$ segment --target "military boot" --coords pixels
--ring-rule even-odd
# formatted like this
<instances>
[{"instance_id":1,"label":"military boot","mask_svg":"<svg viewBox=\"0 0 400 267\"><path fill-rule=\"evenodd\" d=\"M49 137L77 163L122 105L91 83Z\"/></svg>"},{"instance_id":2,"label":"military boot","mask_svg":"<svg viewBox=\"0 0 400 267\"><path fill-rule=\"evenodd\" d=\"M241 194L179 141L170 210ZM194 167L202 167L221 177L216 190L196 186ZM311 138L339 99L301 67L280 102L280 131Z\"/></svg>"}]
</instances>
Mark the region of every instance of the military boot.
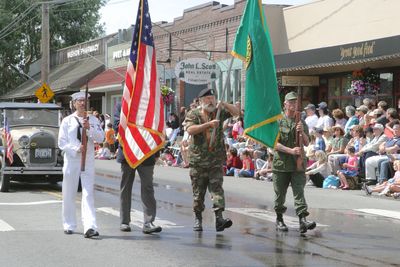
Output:
<instances>
[{"instance_id":1,"label":"military boot","mask_svg":"<svg viewBox=\"0 0 400 267\"><path fill-rule=\"evenodd\" d=\"M283 215L281 214L277 214L276 225L276 230L284 232L287 232L288 230L288 228L284 222L283 217Z\"/></svg>"},{"instance_id":2,"label":"military boot","mask_svg":"<svg viewBox=\"0 0 400 267\"><path fill-rule=\"evenodd\" d=\"M299 230L302 234L307 232L307 230L311 230L315 228L316 227L316 223L315 222L311 222L307 221L305 216L300 216L299 219Z\"/></svg>"},{"instance_id":3,"label":"military boot","mask_svg":"<svg viewBox=\"0 0 400 267\"><path fill-rule=\"evenodd\" d=\"M201 212L195 212L195 218L194 222L193 231L203 231L202 224L202 216Z\"/></svg>"},{"instance_id":4,"label":"military boot","mask_svg":"<svg viewBox=\"0 0 400 267\"><path fill-rule=\"evenodd\" d=\"M228 228L232 226L232 221L228 218L224 219L222 215L222 211L220 210L219 210L215 212L216 220L216 231L218 232L222 231L226 228Z\"/></svg>"}]
</instances>

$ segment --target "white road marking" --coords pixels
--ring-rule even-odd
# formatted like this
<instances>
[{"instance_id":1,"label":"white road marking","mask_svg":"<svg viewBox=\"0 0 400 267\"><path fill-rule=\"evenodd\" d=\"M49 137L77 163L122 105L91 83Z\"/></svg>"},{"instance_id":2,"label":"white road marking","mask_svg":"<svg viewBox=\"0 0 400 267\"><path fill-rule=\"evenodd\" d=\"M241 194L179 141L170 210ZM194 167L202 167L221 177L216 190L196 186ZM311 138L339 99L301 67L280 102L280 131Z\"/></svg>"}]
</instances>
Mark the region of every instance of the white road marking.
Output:
<instances>
[{"instance_id":1,"label":"white road marking","mask_svg":"<svg viewBox=\"0 0 400 267\"><path fill-rule=\"evenodd\" d=\"M0 219L0 232L9 231L14 231L15 229L7 223L4 221Z\"/></svg>"},{"instance_id":2,"label":"white road marking","mask_svg":"<svg viewBox=\"0 0 400 267\"><path fill-rule=\"evenodd\" d=\"M57 200L49 200L47 201L43 201L29 202L5 203L0 203L0 206L24 206L35 205L52 204L56 203L60 203L63 201Z\"/></svg>"},{"instance_id":3,"label":"white road marking","mask_svg":"<svg viewBox=\"0 0 400 267\"><path fill-rule=\"evenodd\" d=\"M355 209L355 211L357 211L370 214L382 216L396 219L400 219L400 212L387 210L377 209Z\"/></svg>"},{"instance_id":4,"label":"white road marking","mask_svg":"<svg viewBox=\"0 0 400 267\"><path fill-rule=\"evenodd\" d=\"M140 228L144 227L143 226L143 212L138 210L132 209L131 212L131 224ZM163 220L157 217L155 219L155 223L163 228L182 228L185 226L174 224L176 223L167 220ZM100 211L118 217L120 216L120 212L110 207L100 207L102 208L97 208L97 211Z\"/></svg>"},{"instance_id":5,"label":"white road marking","mask_svg":"<svg viewBox=\"0 0 400 267\"><path fill-rule=\"evenodd\" d=\"M261 209L255 208L228 208L225 210L255 218L268 221L275 223L276 221L276 216L275 212L273 212ZM294 217L285 215L283 215L284 221L286 225L290 228L298 229L299 227L299 221L298 217ZM326 225L318 223L317 223L317 227L327 227L330 225Z\"/></svg>"}]
</instances>

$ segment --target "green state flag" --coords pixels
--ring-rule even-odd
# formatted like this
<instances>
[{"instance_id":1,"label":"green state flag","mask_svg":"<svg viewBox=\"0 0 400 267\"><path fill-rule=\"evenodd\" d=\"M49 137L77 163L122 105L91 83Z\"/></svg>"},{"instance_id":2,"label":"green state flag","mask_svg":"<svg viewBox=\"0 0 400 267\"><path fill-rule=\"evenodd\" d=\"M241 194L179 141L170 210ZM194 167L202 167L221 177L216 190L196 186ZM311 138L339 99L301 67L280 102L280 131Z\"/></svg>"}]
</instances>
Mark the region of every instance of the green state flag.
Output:
<instances>
[{"instance_id":1,"label":"green state flag","mask_svg":"<svg viewBox=\"0 0 400 267\"><path fill-rule=\"evenodd\" d=\"M232 52L232 55L244 61L246 69L246 79L245 114L244 123L245 129L244 134L269 147L274 148L278 139L279 127L277 120L281 118L281 105L278 91L275 65L271 43L261 0L248 0L242 17L241 24L238 28Z\"/></svg>"}]
</instances>

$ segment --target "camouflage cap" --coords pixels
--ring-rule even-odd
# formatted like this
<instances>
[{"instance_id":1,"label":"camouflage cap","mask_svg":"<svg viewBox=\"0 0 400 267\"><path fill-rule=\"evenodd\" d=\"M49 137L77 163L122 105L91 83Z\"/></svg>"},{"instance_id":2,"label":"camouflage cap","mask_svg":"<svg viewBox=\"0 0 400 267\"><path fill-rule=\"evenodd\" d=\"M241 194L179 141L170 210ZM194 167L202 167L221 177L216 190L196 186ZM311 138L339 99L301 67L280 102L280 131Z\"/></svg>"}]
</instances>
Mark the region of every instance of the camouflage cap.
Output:
<instances>
[{"instance_id":1,"label":"camouflage cap","mask_svg":"<svg viewBox=\"0 0 400 267\"><path fill-rule=\"evenodd\" d=\"M296 92L290 92L286 94L285 97L285 101L292 100L296 100L298 97Z\"/></svg>"}]
</instances>

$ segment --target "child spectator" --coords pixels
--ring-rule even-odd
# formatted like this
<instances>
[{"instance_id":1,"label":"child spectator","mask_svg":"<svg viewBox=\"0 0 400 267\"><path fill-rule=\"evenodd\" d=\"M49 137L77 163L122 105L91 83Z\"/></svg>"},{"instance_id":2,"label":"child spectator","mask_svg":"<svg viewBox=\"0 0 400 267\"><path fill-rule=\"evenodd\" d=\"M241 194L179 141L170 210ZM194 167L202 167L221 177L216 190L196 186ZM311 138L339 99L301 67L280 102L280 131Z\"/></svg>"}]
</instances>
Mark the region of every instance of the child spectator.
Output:
<instances>
[{"instance_id":1,"label":"child spectator","mask_svg":"<svg viewBox=\"0 0 400 267\"><path fill-rule=\"evenodd\" d=\"M166 148L160 156L160 161L161 159L164 165L165 166L171 166L175 163L175 159L170 149Z\"/></svg>"},{"instance_id":2,"label":"child spectator","mask_svg":"<svg viewBox=\"0 0 400 267\"><path fill-rule=\"evenodd\" d=\"M239 177L254 177L254 170L255 170L253 161L250 155L251 155L249 151L248 150L244 150L242 153L242 158L243 166L241 170L239 172Z\"/></svg>"},{"instance_id":3,"label":"child spectator","mask_svg":"<svg viewBox=\"0 0 400 267\"><path fill-rule=\"evenodd\" d=\"M309 176L311 182L317 187L322 188L323 183L324 179L330 175L331 174L331 170L330 166L327 161L327 157L325 152L320 150L316 151L315 156L317 161L307 168L307 170L305 174Z\"/></svg>"},{"instance_id":4,"label":"child spectator","mask_svg":"<svg viewBox=\"0 0 400 267\"><path fill-rule=\"evenodd\" d=\"M241 117L239 117L237 121L233 126L232 131L232 136L234 140L237 140L238 138L238 136L242 136L244 131L243 126L243 118Z\"/></svg>"},{"instance_id":5,"label":"child spectator","mask_svg":"<svg viewBox=\"0 0 400 267\"><path fill-rule=\"evenodd\" d=\"M115 143L116 139L115 136L115 132L113 128L111 123L109 123L108 122L107 127L105 134L105 140L108 145L110 149L109 149L112 155L115 153Z\"/></svg>"},{"instance_id":6,"label":"child spectator","mask_svg":"<svg viewBox=\"0 0 400 267\"><path fill-rule=\"evenodd\" d=\"M111 153L109 149L109 146L107 142L103 142L105 143L99 143L99 149L97 151L97 155L95 155L95 158L102 160L109 160L111 157Z\"/></svg>"},{"instance_id":7,"label":"child spectator","mask_svg":"<svg viewBox=\"0 0 400 267\"><path fill-rule=\"evenodd\" d=\"M347 157L348 155L347 162L343 164L343 167L347 169L337 170L337 174L340 180L340 184L339 188L342 188L343 190L354 189L356 188L355 179L358 174L358 158L355 154L355 149L354 147L350 147L346 150L348 151ZM348 178L352 181L352 185L349 185L347 178Z\"/></svg>"},{"instance_id":8,"label":"child spectator","mask_svg":"<svg viewBox=\"0 0 400 267\"><path fill-rule=\"evenodd\" d=\"M314 150L317 151L325 151L326 147L325 141L323 137L323 133L324 133L323 129L319 128L316 128L315 131L315 141Z\"/></svg>"},{"instance_id":9,"label":"child spectator","mask_svg":"<svg viewBox=\"0 0 400 267\"><path fill-rule=\"evenodd\" d=\"M400 192L400 160L395 160L393 164L394 166L395 172L396 170L394 177L386 181L381 184L371 188L365 183L363 185L363 190L367 193L365 194L370 195L374 192L378 192L380 196L381 195L385 195L387 194ZM396 199L398 196L398 194L397 194L393 196L395 196Z\"/></svg>"},{"instance_id":10,"label":"child spectator","mask_svg":"<svg viewBox=\"0 0 400 267\"><path fill-rule=\"evenodd\" d=\"M236 169L238 169L238 170L242 168L242 162L240 158L237 153L237 151L235 148L231 148L228 153L227 161L226 166L226 175L229 176L233 176Z\"/></svg>"}]
</instances>

